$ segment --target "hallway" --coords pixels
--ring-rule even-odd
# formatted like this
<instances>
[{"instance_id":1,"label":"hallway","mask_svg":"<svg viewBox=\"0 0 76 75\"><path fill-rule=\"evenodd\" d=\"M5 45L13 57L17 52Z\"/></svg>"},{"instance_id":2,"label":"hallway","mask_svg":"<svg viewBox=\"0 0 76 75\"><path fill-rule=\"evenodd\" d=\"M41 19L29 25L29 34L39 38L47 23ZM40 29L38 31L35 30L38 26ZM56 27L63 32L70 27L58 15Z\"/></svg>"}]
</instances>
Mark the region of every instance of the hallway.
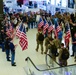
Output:
<instances>
[{"instance_id":1,"label":"hallway","mask_svg":"<svg viewBox=\"0 0 76 75\"><path fill-rule=\"evenodd\" d=\"M17 65L16 67L11 66L11 62L7 62L6 60L6 56L4 51L3 53L1 49L0 50L0 75L26 75L26 74L23 68L24 67L26 66L25 58L28 57L32 58L31 59L34 63L36 65L44 64L45 62L45 54L42 55L40 49L37 53L35 50L36 46L36 37L37 29L29 29L29 31L27 33L28 40L29 46L28 44L28 49L24 51L22 51L20 46L18 42L20 41L16 38L14 38L14 44L18 44L17 48L16 49L16 54L15 59L16 57L15 61ZM71 56L68 60L68 64L76 64L76 62L74 62L74 58L72 57ZM70 52L71 54L71 51Z\"/></svg>"}]
</instances>

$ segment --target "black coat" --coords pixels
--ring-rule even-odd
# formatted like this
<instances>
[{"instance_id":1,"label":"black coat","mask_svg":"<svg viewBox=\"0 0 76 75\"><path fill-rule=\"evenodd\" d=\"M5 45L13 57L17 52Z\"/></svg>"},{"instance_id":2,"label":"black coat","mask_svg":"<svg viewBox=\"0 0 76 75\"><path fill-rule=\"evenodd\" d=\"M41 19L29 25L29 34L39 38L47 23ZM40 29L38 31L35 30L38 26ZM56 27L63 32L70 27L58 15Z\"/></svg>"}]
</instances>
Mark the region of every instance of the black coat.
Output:
<instances>
[{"instance_id":1,"label":"black coat","mask_svg":"<svg viewBox=\"0 0 76 75\"><path fill-rule=\"evenodd\" d=\"M76 31L76 26L73 26L71 23L70 26L71 36L73 39L74 34Z\"/></svg>"}]
</instances>

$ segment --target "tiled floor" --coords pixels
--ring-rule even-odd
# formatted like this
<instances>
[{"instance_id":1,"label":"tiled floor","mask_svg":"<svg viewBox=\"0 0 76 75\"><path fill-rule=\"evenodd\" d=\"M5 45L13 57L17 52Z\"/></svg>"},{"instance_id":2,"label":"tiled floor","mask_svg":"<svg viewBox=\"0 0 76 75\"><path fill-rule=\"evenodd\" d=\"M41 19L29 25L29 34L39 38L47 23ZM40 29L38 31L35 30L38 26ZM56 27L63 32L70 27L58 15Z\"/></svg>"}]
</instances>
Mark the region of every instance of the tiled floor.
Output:
<instances>
[{"instance_id":1,"label":"tiled floor","mask_svg":"<svg viewBox=\"0 0 76 75\"><path fill-rule=\"evenodd\" d=\"M26 75L26 74L23 68L24 67L26 66L25 58L28 57L30 57L32 60L36 65L43 64L45 63L45 54L42 55L40 49L37 53L35 50L36 46L36 37L37 29L30 29L27 33L28 40L29 44L28 49L24 51L21 50L21 48L18 43L19 41L19 40L15 38L14 40L14 44L18 44L17 48L16 49L16 54L15 59L16 57L15 61L17 65L16 67L12 67L10 62L8 62L6 61L6 57L5 52L2 52L0 48L0 75ZM74 58L72 57L70 57L69 61L68 59L68 64L76 64L74 61ZM70 48L70 54L72 52Z\"/></svg>"}]
</instances>

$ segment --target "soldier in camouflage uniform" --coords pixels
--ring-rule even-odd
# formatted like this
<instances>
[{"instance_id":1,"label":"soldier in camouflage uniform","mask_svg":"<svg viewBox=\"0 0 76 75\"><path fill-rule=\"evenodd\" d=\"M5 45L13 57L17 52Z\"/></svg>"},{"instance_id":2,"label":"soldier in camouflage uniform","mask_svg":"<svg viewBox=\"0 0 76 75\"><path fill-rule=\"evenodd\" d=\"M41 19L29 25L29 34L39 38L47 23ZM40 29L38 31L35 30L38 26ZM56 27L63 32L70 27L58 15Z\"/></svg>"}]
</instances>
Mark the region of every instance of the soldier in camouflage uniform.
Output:
<instances>
[{"instance_id":1,"label":"soldier in camouflage uniform","mask_svg":"<svg viewBox=\"0 0 76 75\"><path fill-rule=\"evenodd\" d=\"M52 67L54 66L54 61L56 61L56 55L55 55L56 53L52 53L52 51L54 51L54 46L53 45L55 44L53 43L53 39L50 38L49 40L48 49L49 49L49 53L52 58L52 59L54 59L52 60L50 59L49 63L52 64ZM54 60L54 61L53 60Z\"/></svg>"},{"instance_id":2,"label":"soldier in camouflage uniform","mask_svg":"<svg viewBox=\"0 0 76 75\"><path fill-rule=\"evenodd\" d=\"M38 34L37 32L36 37L37 45L36 50L38 53L39 45L41 46L41 54L43 54L43 44L44 38L41 42L38 37L39 37L40 33L44 34L42 33L42 29L38 29ZM43 34L43 36L44 36L44 35Z\"/></svg>"},{"instance_id":3,"label":"soldier in camouflage uniform","mask_svg":"<svg viewBox=\"0 0 76 75\"><path fill-rule=\"evenodd\" d=\"M53 41L53 42L57 48L57 49L60 48L61 43L60 43L59 39L55 37Z\"/></svg>"},{"instance_id":4,"label":"soldier in camouflage uniform","mask_svg":"<svg viewBox=\"0 0 76 75\"><path fill-rule=\"evenodd\" d=\"M52 38L50 33L48 33L48 35L45 39L45 50L44 54L47 54L48 50L48 44L50 43L49 39L54 39Z\"/></svg>"},{"instance_id":5,"label":"soldier in camouflage uniform","mask_svg":"<svg viewBox=\"0 0 76 75\"><path fill-rule=\"evenodd\" d=\"M67 66L67 58L66 60L62 59L62 56L61 58L63 51L63 50L67 50L68 52L69 54L69 52L68 48L64 49L64 45L65 44L61 43L61 48L59 50L59 54L58 58L60 66Z\"/></svg>"}]
</instances>

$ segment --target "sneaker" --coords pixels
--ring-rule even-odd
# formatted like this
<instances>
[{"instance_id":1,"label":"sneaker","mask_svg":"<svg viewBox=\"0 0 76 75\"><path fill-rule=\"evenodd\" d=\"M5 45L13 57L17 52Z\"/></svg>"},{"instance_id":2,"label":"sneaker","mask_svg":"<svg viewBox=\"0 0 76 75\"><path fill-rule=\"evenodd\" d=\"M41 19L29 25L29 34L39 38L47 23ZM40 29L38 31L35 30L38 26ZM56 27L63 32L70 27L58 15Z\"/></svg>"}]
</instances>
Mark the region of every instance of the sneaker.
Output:
<instances>
[{"instance_id":1,"label":"sneaker","mask_svg":"<svg viewBox=\"0 0 76 75\"><path fill-rule=\"evenodd\" d=\"M16 66L16 64L12 64L12 66Z\"/></svg>"},{"instance_id":2,"label":"sneaker","mask_svg":"<svg viewBox=\"0 0 76 75\"><path fill-rule=\"evenodd\" d=\"M12 60L8 60L6 61L10 61Z\"/></svg>"}]
</instances>

